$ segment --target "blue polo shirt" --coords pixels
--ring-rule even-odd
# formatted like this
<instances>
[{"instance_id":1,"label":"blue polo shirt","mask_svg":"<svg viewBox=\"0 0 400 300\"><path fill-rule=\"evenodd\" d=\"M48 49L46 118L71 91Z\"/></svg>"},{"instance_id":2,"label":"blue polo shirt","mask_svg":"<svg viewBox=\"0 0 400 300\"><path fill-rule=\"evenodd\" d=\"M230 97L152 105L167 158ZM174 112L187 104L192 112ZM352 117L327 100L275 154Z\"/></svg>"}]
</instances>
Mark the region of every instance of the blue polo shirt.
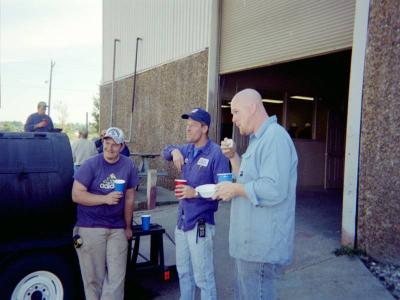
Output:
<instances>
[{"instance_id":1,"label":"blue polo shirt","mask_svg":"<svg viewBox=\"0 0 400 300\"><path fill-rule=\"evenodd\" d=\"M44 114L45 115L40 115L37 113L32 113L28 118L24 127L25 132L34 132L32 131L39 132L49 132L53 131L54 128L52 120L48 115ZM39 123L43 121L43 120L47 120L48 124L45 127L39 128L34 129L34 126Z\"/></svg>"},{"instance_id":2,"label":"blue polo shirt","mask_svg":"<svg viewBox=\"0 0 400 300\"><path fill-rule=\"evenodd\" d=\"M172 157L171 153L174 149L178 149L182 153L185 163L183 167L182 178L187 180L188 185L194 188L200 185L207 184L217 184L217 174L230 172L229 161L222 153L219 145L209 140L205 146L195 149L194 144L174 145L167 146L163 151L163 156L167 161L172 161ZM197 221L202 218L208 223L213 225L215 224L214 215L218 208L218 202L207 198L200 197L184 199L179 202L177 227L185 231L192 230L195 226Z\"/></svg>"}]
</instances>

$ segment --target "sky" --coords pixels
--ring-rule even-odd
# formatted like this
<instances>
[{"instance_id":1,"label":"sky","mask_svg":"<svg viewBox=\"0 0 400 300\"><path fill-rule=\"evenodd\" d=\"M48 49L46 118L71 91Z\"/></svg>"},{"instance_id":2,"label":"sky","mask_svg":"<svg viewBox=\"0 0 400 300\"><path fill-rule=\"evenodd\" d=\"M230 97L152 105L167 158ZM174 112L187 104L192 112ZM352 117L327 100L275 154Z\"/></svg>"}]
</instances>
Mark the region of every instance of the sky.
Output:
<instances>
[{"instance_id":1,"label":"sky","mask_svg":"<svg viewBox=\"0 0 400 300\"><path fill-rule=\"evenodd\" d=\"M42 101L48 102L49 96L49 89L50 67L51 61L55 62L52 79L50 115L55 123L59 122L61 107L65 108L67 112L67 122L86 123L86 112L89 112L89 122L92 122L91 114L93 106L93 97L98 97L101 78L102 32L102 0L0 0L0 72L1 96L0 121L18 121L25 122L30 113L37 112L37 102Z\"/></svg>"}]
</instances>

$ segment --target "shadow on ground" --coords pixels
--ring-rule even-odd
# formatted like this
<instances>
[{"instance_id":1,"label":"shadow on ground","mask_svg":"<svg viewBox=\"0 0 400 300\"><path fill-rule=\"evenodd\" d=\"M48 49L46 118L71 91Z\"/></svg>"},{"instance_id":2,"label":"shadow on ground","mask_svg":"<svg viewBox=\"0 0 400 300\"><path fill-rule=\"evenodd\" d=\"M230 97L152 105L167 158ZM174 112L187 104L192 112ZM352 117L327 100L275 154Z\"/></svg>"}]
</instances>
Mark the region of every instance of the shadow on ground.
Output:
<instances>
[{"instance_id":1,"label":"shadow on ground","mask_svg":"<svg viewBox=\"0 0 400 300\"><path fill-rule=\"evenodd\" d=\"M161 274L156 274L153 272L145 271L141 271L136 273L130 272L127 276L125 287L125 299L146 300L154 299L160 296L170 294L170 292L175 291L179 289L179 282L177 277L176 270L171 269L170 275L170 279L166 281L163 279Z\"/></svg>"}]
</instances>

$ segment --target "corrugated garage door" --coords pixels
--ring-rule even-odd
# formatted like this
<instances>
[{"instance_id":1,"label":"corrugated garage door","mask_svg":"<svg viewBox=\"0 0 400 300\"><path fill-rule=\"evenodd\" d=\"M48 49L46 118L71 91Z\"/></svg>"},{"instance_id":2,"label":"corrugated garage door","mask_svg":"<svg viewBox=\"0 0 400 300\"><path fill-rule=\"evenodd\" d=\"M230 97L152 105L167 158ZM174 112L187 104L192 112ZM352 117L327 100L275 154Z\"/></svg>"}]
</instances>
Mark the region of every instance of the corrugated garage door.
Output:
<instances>
[{"instance_id":1,"label":"corrugated garage door","mask_svg":"<svg viewBox=\"0 0 400 300\"><path fill-rule=\"evenodd\" d=\"M312 56L352 47L352 39L355 4L355 0L222 0L222 13L220 73L226 73Z\"/></svg>"}]
</instances>

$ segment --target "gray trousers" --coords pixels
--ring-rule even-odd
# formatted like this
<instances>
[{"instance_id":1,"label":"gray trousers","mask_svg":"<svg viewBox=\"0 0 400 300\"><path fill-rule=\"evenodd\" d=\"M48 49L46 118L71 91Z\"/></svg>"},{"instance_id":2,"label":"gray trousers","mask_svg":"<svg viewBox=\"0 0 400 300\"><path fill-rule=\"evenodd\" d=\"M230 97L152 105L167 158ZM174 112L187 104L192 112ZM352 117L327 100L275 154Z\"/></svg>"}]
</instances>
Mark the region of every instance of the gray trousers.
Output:
<instances>
[{"instance_id":1,"label":"gray trousers","mask_svg":"<svg viewBox=\"0 0 400 300\"><path fill-rule=\"evenodd\" d=\"M83 242L82 246L76 249L78 256L84 287L86 300L123 300L124 296L124 287L126 268L128 243L126 238L124 229L89 228L83 227L74 227L74 235L79 234Z\"/></svg>"}]
</instances>

